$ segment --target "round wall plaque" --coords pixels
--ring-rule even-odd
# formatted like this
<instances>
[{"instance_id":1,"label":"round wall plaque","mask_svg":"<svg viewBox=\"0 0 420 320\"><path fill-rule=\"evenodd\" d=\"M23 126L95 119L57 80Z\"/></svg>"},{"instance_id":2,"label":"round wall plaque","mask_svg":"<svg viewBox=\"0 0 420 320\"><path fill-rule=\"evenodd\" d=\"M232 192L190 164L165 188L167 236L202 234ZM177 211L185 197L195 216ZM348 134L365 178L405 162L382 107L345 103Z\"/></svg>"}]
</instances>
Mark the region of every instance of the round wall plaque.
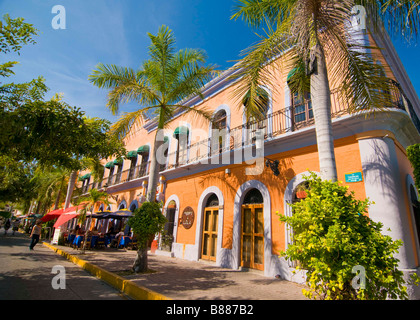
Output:
<instances>
[{"instance_id":1,"label":"round wall plaque","mask_svg":"<svg viewBox=\"0 0 420 320\"><path fill-rule=\"evenodd\" d=\"M185 229L188 229L192 227L194 220L194 212L192 208L190 207L186 207L183 211L181 219L181 223Z\"/></svg>"}]
</instances>

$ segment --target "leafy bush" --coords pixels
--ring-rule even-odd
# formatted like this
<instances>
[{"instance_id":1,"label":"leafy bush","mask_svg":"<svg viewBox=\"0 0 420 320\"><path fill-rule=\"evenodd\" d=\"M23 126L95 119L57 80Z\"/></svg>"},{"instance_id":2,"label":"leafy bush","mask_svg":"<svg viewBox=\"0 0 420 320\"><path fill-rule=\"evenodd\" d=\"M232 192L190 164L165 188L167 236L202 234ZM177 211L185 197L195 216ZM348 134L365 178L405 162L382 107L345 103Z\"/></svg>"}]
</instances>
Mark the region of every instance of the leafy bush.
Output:
<instances>
[{"instance_id":1,"label":"leafy bush","mask_svg":"<svg viewBox=\"0 0 420 320\"><path fill-rule=\"evenodd\" d=\"M163 231L164 226L167 221L161 212L161 204L154 202L144 202L141 207L135 210L133 216L129 218L128 223L132 229L137 239L138 249L137 256L133 265L133 270L136 272L146 272L148 268L147 248L153 237L156 234Z\"/></svg>"},{"instance_id":2,"label":"leafy bush","mask_svg":"<svg viewBox=\"0 0 420 320\"><path fill-rule=\"evenodd\" d=\"M362 201L355 199L354 192L348 193L348 186L342 186L337 182L323 181L313 173L309 177L305 177L309 185L306 199L291 205L294 213L291 217L281 216L280 220L288 224L293 230L293 242L283 254L288 258L299 262L300 268L307 270L307 283L309 290L303 289L305 296L315 299L408 299L403 272L397 269L399 260L393 256L402 244L401 240L393 241L391 237L381 234L382 224L371 220L366 214L370 203L368 199ZM361 269L365 272L365 277L360 273Z\"/></svg>"},{"instance_id":3,"label":"leafy bush","mask_svg":"<svg viewBox=\"0 0 420 320\"><path fill-rule=\"evenodd\" d=\"M420 183L420 144L416 144L409 146L406 150L407 152L407 156L414 170L413 169L414 178L417 189L419 189Z\"/></svg>"}]
</instances>

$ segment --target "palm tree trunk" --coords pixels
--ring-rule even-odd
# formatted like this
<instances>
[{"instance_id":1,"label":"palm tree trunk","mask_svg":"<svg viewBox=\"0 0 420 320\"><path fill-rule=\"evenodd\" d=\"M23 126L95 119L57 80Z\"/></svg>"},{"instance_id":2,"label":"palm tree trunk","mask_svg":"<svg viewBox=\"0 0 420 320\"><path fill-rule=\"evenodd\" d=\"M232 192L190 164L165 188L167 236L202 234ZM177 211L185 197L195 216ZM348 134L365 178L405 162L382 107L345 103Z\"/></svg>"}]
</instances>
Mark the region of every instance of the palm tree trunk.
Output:
<instances>
[{"instance_id":1,"label":"palm tree trunk","mask_svg":"<svg viewBox=\"0 0 420 320\"><path fill-rule=\"evenodd\" d=\"M56 199L54 207L54 210L57 210L59 205L59 201L61 196L61 190L62 190L65 179L65 176L63 176L62 180L60 184L60 185Z\"/></svg>"},{"instance_id":2,"label":"palm tree trunk","mask_svg":"<svg viewBox=\"0 0 420 320\"><path fill-rule=\"evenodd\" d=\"M71 200L73 191L75 186L78 174L78 171L72 171L71 175L70 176L67 192L64 209L68 208L70 205Z\"/></svg>"},{"instance_id":3,"label":"palm tree trunk","mask_svg":"<svg viewBox=\"0 0 420 320\"><path fill-rule=\"evenodd\" d=\"M331 115L331 96L328 78L324 51L318 44L311 49L311 56L316 58L316 70L311 76L310 80L311 84L311 96L313 107L316 135L319 156L320 170L322 179L327 180L337 181L337 174L334 150Z\"/></svg>"},{"instance_id":4,"label":"palm tree trunk","mask_svg":"<svg viewBox=\"0 0 420 320\"><path fill-rule=\"evenodd\" d=\"M155 201L156 197L156 189L158 184L159 178L159 174L160 164L164 159L158 159L158 155L159 156L159 158L164 155L157 152L158 150L159 152L164 142L163 140L161 141L156 139L158 132L155 137L155 138L150 165L149 179L148 184L148 189L146 199L149 203ZM158 131L160 130L159 128ZM159 160L160 162L157 161Z\"/></svg>"},{"instance_id":5,"label":"palm tree trunk","mask_svg":"<svg viewBox=\"0 0 420 320\"><path fill-rule=\"evenodd\" d=\"M133 271L137 273L144 272L148 270L148 257L147 252L148 248L147 243L145 244L140 244L139 242L139 247L137 252L137 256L133 264Z\"/></svg>"}]
</instances>

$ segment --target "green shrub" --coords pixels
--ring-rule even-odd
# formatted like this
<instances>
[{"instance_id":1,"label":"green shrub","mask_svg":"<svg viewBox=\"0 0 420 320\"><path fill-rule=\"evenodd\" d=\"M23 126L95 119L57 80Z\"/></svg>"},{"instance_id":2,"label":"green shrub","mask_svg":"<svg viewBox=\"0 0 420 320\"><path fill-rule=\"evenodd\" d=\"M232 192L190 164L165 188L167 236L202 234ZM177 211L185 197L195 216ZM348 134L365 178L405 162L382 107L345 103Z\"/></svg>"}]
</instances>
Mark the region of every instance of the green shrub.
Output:
<instances>
[{"instance_id":1,"label":"green shrub","mask_svg":"<svg viewBox=\"0 0 420 320\"><path fill-rule=\"evenodd\" d=\"M362 201L355 199L354 192L348 192L348 186L341 186L339 182L323 181L313 173L309 177L305 177L309 185L306 199L291 205L293 212L291 217L281 216L280 220L288 224L293 230L293 243L281 254L294 261L298 261L301 269L307 270L307 283L309 290L304 289L305 296L315 299L407 299L408 297L402 272L397 269L399 260L394 257L402 243L401 239L394 242L391 237L381 234L382 224L371 220L366 214L370 203L368 199ZM363 269L365 273L365 278L359 272Z\"/></svg>"},{"instance_id":2,"label":"green shrub","mask_svg":"<svg viewBox=\"0 0 420 320\"><path fill-rule=\"evenodd\" d=\"M146 247L151 237L160 232L163 231L163 228L167 220L161 213L161 205L155 202L144 202L141 207L135 210L133 216L129 218L128 223L133 230L138 242L139 247Z\"/></svg>"},{"instance_id":3,"label":"green shrub","mask_svg":"<svg viewBox=\"0 0 420 320\"><path fill-rule=\"evenodd\" d=\"M407 156L414 170L413 171L415 183L418 190L420 189L419 187L420 183L420 144L416 144L409 146L406 150L407 152Z\"/></svg>"}]
</instances>

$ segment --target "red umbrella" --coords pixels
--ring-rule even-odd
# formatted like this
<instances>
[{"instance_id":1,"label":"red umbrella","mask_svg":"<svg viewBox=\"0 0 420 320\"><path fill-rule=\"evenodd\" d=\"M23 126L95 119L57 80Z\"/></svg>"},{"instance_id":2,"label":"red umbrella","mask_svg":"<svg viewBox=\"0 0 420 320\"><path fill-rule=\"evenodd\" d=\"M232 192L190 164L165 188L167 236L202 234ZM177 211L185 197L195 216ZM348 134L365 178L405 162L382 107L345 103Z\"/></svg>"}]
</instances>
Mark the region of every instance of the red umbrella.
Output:
<instances>
[{"instance_id":1,"label":"red umbrella","mask_svg":"<svg viewBox=\"0 0 420 320\"><path fill-rule=\"evenodd\" d=\"M63 209L59 209L51 211L44 215L41 219L41 221L46 222L54 219L60 217L63 212Z\"/></svg>"}]
</instances>

